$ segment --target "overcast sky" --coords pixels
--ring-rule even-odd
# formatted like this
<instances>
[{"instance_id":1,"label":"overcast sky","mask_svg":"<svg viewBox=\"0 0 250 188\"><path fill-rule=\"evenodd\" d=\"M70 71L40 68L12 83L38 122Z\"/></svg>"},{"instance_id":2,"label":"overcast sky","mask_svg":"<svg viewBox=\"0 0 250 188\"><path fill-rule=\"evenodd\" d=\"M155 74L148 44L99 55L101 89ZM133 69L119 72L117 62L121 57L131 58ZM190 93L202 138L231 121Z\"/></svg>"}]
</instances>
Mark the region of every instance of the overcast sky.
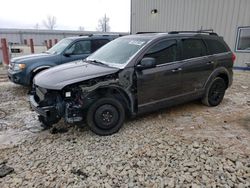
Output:
<instances>
[{"instance_id":1,"label":"overcast sky","mask_svg":"<svg viewBox=\"0 0 250 188\"><path fill-rule=\"evenodd\" d=\"M98 24L98 20L106 14L110 19L111 31L116 32L128 32L130 29L130 0L1 0L0 21L0 28L25 28L34 29L36 24L39 24L39 29L44 29L43 20L45 20L48 15L57 17L57 24L56 29L78 30L81 25L86 30L96 30Z\"/></svg>"}]
</instances>

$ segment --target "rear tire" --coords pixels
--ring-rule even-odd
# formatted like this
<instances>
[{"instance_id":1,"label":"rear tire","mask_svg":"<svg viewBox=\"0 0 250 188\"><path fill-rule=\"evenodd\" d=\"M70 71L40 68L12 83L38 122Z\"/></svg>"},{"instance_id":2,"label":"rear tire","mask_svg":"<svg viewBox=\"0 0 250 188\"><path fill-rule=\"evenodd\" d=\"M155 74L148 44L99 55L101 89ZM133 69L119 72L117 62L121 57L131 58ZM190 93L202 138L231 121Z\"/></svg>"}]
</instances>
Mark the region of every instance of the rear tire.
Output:
<instances>
[{"instance_id":1,"label":"rear tire","mask_svg":"<svg viewBox=\"0 0 250 188\"><path fill-rule=\"evenodd\" d=\"M202 103L208 106L215 106L219 105L222 101L226 90L226 86L225 82L222 78L218 77L216 77L209 85L206 91L205 95L202 100Z\"/></svg>"},{"instance_id":2,"label":"rear tire","mask_svg":"<svg viewBox=\"0 0 250 188\"><path fill-rule=\"evenodd\" d=\"M117 99L108 97L106 98L101 98L99 99L90 106L87 113L87 123L90 129L96 134L102 136L110 135L115 133L119 131L119 130L122 126L125 118L125 111L123 106Z\"/></svg>"}]
</instances>

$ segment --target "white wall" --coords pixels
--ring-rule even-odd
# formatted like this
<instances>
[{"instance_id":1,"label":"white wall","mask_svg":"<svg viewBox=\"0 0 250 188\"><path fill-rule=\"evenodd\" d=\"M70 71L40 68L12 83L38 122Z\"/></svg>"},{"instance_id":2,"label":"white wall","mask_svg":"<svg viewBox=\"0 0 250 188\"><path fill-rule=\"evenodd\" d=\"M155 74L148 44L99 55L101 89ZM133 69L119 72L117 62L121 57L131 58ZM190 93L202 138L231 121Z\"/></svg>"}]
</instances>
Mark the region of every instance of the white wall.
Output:
<instances>
[{"instance_id":1,"label":"white wall","mask_svg":"<svg viewBox=\"0 0 250 188\"><path fill-rule=\"evenodd\" d=\"M208 29L212 29L220 35L224 37L225 40L233 51L235 50L235 45L237 32L237 28L243 26L250 26L250 0L131 0L131 29L132 33L147 31L164 32L176 30L191 30ZM237 59L236 66L246 66L245 62L250 62L250 53L236 53ZM158 14L151 14L151 9L158 9Z\"/></svg>"}]
</instances>

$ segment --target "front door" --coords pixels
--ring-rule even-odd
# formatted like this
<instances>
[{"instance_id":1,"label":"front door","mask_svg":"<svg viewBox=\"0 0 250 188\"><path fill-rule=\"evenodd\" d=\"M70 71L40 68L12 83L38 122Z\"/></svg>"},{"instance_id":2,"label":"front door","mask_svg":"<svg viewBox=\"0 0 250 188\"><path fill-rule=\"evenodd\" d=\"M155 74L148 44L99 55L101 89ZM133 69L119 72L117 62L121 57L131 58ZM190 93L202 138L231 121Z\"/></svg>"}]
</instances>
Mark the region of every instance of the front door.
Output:
<instances>
[{"instance_id":1,"label":"front door","mask_svg":"<svg viewBox=\"0 0 250 188\"><path fill-rule=\"evenodd\" d=\"M179 64L178 60L179 54L178 55L179 50L178 49L179 47L176 40L166 40L157 43L147 51L143 57L150 57L155 58L156 62L156 67L151 68L142 70L136 70L137 80L137 98L139 111L141 109L150 108L150 106L154 106L161 103L166 100L177 95L181 91Z\"/></svg>"},{"instance_id":2,"label":"front door","mask_svg":"<svg viewBox=\"0 0 250 188\"><path fill-rule=\"evenodd\" d=\"M78 41L76 42L67 49L66 49L65 53L70 55L62 55L62 63L65 63L73 61L87 58L91 53L91 41L89 40L81 40L83 41Z\"/></svg>"}]
</instances>

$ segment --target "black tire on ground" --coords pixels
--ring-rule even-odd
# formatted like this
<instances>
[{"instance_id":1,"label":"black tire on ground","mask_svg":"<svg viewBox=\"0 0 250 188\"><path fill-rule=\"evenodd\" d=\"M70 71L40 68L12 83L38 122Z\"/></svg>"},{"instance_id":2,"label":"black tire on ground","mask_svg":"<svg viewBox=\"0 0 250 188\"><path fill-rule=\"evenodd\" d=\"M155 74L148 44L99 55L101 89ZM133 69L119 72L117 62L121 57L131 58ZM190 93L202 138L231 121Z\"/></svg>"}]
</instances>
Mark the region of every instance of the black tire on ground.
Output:
<instances>
[{"instance_id":1,"label":"black tire on ground","mask_svg":"<svg viewBox=\"0 0 250 188\"><path fill-rule=\"evenodd\" d=\"M206 91L205 95L202 100L202 103L208 106L215 106L219 105L222 101L226 90L226 86L225 82L222 78L218 77L216 77L209 85Z\"/></svg>"},{"instance_id":2,"label":"black tire on ground","mask_svg":"<svg viewBox=\"0 0 250 188\"><path fill-rule=\"evenodd\" d=\"M99 99L90 106L87 113L87 123L90 129L96 134L102 136L110 135L115 133L119 131L119 130L122 126L125 118L125 113L124 106L117 99L108 97L106 98L101 98Z\"/></svg>"}]
</instances>

